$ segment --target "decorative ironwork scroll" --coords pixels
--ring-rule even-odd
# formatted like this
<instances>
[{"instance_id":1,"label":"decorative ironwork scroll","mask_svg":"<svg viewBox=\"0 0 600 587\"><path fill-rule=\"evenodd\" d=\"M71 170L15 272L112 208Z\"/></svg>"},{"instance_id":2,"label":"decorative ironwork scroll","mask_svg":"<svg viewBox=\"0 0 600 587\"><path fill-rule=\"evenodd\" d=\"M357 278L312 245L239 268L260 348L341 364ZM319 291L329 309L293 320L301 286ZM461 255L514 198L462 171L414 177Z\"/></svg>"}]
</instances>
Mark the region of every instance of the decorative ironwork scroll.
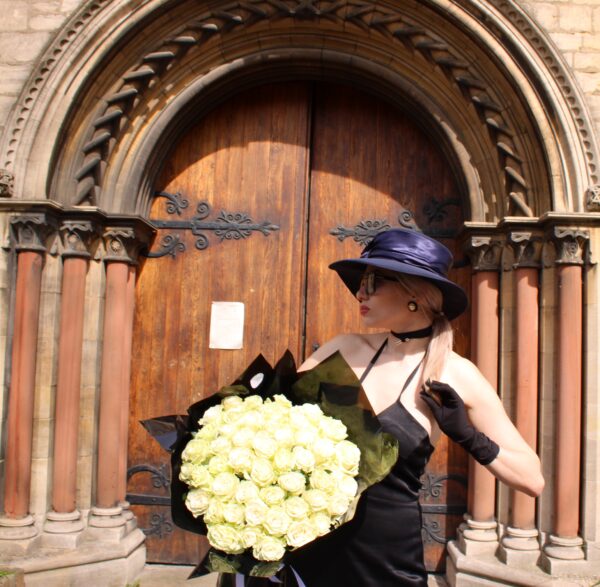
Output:
<instances>
[{"instance_id":1,"label":"decorative ironwork scroll","mask_svg":"<svg viewBox=\"0 0 600 587\"><path fill-rule=\"evenodd\" d=\"M159 229L177 229L190 230L196 238L195 247L199 250L205 250L209 245L209 240L203 231L213 231L220 240L238 240L248 238L254 232L260 232L267 237L271 232L279 230L279 226L268 221L256 222L246 213L221 211L215 220L206 220L212 211L209 202L201 201L197 206L195 216L190 220L165 220L151 219L152 223ZM147 257L156 258L168 255L175 257L178 253L186 251L186 247L177 234L169 234L162 238L160 251L146 253ZM163 197L168 200L166 208L169 215L181 215L181 210L188 207L189 203L180 193L173 194L161 191L156 193L154 197Z\"/></svg>"}]
</instances>

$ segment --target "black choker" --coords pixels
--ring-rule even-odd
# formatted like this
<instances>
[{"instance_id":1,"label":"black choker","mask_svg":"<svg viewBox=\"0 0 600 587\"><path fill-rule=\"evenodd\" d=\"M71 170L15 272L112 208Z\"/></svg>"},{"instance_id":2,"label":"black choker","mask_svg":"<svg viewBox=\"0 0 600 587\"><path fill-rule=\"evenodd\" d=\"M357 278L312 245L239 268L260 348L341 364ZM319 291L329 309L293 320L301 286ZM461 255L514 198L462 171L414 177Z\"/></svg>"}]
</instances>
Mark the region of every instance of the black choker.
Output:
<instances>
[{"instance_id":1,"label":"black choker","mask_svg":"<svg viewBox=\"0 0 600 587\"><path fill-rule=\"evenodd\" d=\"M400 343L405 342L412 339L425 338L431 336L434 330L431 325L427 327L422 329L409 332L389 332L398 340L394 342Z\"/></svg>"}]
</instances>

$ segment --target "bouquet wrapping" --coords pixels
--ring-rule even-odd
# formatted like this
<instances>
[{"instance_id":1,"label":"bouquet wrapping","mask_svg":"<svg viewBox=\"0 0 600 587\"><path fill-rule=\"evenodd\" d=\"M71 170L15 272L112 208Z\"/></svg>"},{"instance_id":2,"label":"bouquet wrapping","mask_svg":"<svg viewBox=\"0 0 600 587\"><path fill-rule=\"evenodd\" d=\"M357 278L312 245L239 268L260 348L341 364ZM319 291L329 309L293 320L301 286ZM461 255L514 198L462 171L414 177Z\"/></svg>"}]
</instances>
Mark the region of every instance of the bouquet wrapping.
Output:
<instances>
[{"instance_id":1,"label":"bouquet wrapping","mask_svg":"<svg viewBox=\"0 0 600 587\"><path fill-rule=\"evenodd\" d=\"M171 512L174 523L186 530L207 536L211 548L189 578L215 571L267 577L274 575L285 563L289 552L319 538L352 518L361 492L387 475L399 456L397 440L381 430L357 378L340 353L335 353L311 370L298 373L291 353L287 350L273 369L261 355L232 383L211 396L190 406L187 415L164 416L141 422L146 429L171 455Z\"/></svg>"}]
</instances>

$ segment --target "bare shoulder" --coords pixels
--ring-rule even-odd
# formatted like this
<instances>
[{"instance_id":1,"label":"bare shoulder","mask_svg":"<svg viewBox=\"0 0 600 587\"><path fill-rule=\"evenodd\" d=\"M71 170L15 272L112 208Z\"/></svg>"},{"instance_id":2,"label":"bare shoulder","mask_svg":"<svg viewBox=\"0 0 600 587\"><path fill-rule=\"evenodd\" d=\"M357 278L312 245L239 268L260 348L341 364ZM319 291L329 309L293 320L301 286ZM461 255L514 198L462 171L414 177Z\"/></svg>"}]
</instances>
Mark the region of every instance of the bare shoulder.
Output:
<instances>
[{"instance_id":1,"label":"bare shoulder","mask_svg":"<svg viewBox=\"0 0 600 587\"><path fill-rule=\"evenodd\" d=\"M305 370L313 367L336 352L340 352L351 365L354 357L360 356L364 353L369 353L380 345L385 337L383 333L369 334L348 333L339 335L328 341L317 349L301 366L299 370Z\"/></svg>"},{"instance_id":2,"label":"bare shoulder","mask_svg":"<svg viewBox=\"0 0 600 587\"><path fill-rule=\"evenodd\" d=\"M486 397L497 397L497 393L474 363L467 359L453 352L449 358L444 369L444 381L454 388L460 395L467 405L472 405Z\"/></svg>"}]
</instances>

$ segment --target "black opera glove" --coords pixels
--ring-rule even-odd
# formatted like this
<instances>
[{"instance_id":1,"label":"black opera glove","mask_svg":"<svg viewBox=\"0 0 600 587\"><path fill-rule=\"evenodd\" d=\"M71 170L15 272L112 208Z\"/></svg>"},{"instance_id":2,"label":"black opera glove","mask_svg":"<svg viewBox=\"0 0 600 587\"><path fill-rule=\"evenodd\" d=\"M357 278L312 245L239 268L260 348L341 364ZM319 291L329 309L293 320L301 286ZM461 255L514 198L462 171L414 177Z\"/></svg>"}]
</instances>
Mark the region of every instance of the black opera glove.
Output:
<instances>
[{"instance_id":1,"label":"black opera glove","mask_svg":"<svg viewBox=\"0 0 600 587\"><path fill-rule=\"evenodd\" d=\"M444 383L429 380L420 393L421 397L430 408L440 428L447 436L460 445L476 459L481 465L488 465L496 458L499 452L499 446L485 434L479 431L469 422L464 402L452 387Z\"/></svg>"}]
</instances>

